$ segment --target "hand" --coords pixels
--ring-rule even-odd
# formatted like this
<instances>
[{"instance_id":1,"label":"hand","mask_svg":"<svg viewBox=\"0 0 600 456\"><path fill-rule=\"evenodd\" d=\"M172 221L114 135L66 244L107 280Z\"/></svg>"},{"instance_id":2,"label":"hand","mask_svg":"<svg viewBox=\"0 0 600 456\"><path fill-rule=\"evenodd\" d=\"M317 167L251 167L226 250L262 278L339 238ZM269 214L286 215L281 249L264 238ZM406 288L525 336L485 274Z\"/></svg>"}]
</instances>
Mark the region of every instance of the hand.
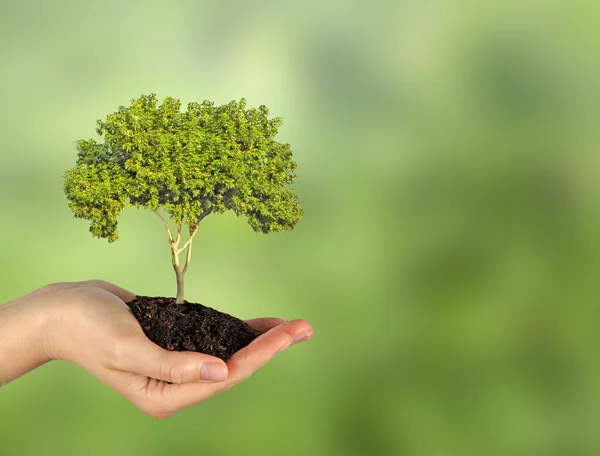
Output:
<instances>
[{"instance_id":1,"label":"hand","mask_svg":"<svg viewBox=\"0 0 600 456\"><path fill-rule=\"evenodd\" d=\"M159 419L165 418L184 408L227 390L249 377L277 353L296 343L310 339L313 335L313 330L308 322L301 320L286 322L276 318L265 318L246 321L254 328L264 333L243 349L234 354L227 363L213 356L192 352L172 352L163 349L149 340L144 334L139 324L125 303L132 299L135 295L112 284L100 280L86 282L53 284L42 288L21 299L24 304L46 314L40 337L45 360L61 359L78 364L148 414Z\"/></svg>"}]
</instances>

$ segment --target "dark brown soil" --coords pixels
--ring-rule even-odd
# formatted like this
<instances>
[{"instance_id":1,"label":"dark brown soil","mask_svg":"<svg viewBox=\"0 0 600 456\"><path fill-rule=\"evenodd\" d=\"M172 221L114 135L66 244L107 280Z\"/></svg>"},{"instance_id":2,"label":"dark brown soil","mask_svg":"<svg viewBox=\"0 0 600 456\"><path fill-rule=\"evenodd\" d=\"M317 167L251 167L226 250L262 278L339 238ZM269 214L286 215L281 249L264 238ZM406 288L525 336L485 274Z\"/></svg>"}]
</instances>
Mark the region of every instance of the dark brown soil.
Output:
<instances>
[{"instance_id":1,"label":"dark brown soil","mask_svg":"<svg viewBox=\"0 0 600 456\"><path fill-rule=\"evenodd\" d=\"M240 319L200 304L190 304L186 300L185 304L176 304L172 298L138 296L133 300L128 305L139 322L145 334L151 341L168 350L175 351L194 351L212 355L227 361L235 352L246 346L260 334Z\"/></svg>"}]
</instances>

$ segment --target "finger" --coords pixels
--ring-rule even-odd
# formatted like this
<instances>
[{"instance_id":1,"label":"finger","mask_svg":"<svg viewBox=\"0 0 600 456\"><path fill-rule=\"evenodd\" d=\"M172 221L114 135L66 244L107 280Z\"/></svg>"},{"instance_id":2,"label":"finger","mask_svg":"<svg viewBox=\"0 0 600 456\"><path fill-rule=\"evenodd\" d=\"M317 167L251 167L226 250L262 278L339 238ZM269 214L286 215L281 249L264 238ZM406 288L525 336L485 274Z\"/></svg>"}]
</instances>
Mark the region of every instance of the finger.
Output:
<instances>
[{"instance_id":1,"label":"finger","mask_svg":"<svg viewBox=\"0 0 600 456\"><path fill-rule=\"evenodd\" d=\"M278 353L292 345L293 343L310 338L314 335L314 331L310 324L304 320L294 320L275 327L257 338L246 347L235 353L228 361L229 375L227 382L236 384L248 378L259 368L265 364Z\"/></svg>"},{"instance_id":2,"label":"finger","mask_svg":"<svg viewBox=\"0 0 600 456\"><path fill-rule=\"evenodd\" d=\"M157 407L162 409L164 415L169 416L183 409L203 401L222 391L224 388L218 386L223 383L202 383L170 384L150 383L146 389L148 400Z\"/></svg>"},{"instance_id":3,"label":"finger","mask_svg":"<svg viewBox=\"0 0 600 456\"><path fill-rule=\"evenodd\" d=\"M224 390L223 383L194 383L170 384L163 381L132 373L113 370L107 370L99 372L91 372L104 383L130 401L146 414L160 419L168 417L185 408L203 401Z\"/></svg>"},{"instance_id":4,"label":"finger","mask_svg":"<svg viewBox=\"0 0 600 456\"><path fill-rule=\"evenodd\" d=\"M259 318L255 319L247 320L245 322L251 327L256 330L264 333L275 327L285 323L285 320L278 318Z\"/></svg>"},{"instance_id":5,"label":"finger","mask_svg":"<svg viewBox=\"0 0 600 456\"><path fill-rule=\"evenodd\" d=\"M177 384L172 384L142 375L110 368L101 368L96 368L88 369L88 371L106 385L128 400L143 412L157 419L163 419L168 417L180 410L186 402L179 399L176 394L177 389L172 388L182 386ZM194 384L200 386L204 386L206 390L209 390L210 383ZM198 396L197 390L195 395Z\"/></svg>"},{"instance_id":6,"label":"finger","mask_svg":"<svg viewBox=\"0 0 600 456\"><path fill-rule=\"evenodd\" d=\"M186 352L168 351L151 342L144 334L139 334L126 340L118 351L114 364L114 368L124 371L135 373L154 379L176 384L200 382L219 382L225 380L228 375L228 367L222 360L216 357L196 352Z\"/></svg>"},{"instance_id":7,"label":"finger","mask_svg":"<svg viewBox=\"0 0 600 456\"><path fill-rule=\"evenodd\" d=\"M181 409L173 407L170 403L170 395L167 388L175 386L162 381L129 372L110 369L104 369L96 372L92 370L89 371L105 384L132 403L143 412L157 419L163 419L169 417Z\"/></svg>"},{"instance_id":8,"label":"finger","mask_svg":"<svg viewBox=\"0 0 600 456\"><path fill-rule=\"evenodd\" d=\"M77 285L82 286L94 287L102 289L111 293L119 298L126 303L132 301L136 296L135 294L124 289L112 283L101 280L88 280L90 281L78 282Z\"/></svg>"}]
</instances>

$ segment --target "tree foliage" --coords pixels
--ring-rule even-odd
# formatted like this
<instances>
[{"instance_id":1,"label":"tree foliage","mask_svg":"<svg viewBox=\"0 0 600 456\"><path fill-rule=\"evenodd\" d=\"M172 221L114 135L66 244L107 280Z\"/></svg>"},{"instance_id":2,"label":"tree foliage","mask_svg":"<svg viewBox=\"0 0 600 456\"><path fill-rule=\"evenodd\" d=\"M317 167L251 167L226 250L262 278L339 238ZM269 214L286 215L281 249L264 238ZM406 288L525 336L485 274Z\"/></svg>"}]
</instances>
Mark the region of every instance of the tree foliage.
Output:
<instances>
[{"instance_id":1,"label":"tree foliage","mask_svg":"<svg viewBox=\"0 0 600 456\"><path fill-rule=\"evenodd\" d=\"M212 102L190 103L182 112L180 100L168 97L160 105L155 94L133 99L130 106L121 106L118 111L97 122L97 133L104 138L104 143L91 139L77 141L78 158L76 166L64 174L65 190L69 205L76 217L91 220L90 232L95 236L113 241L118 240L117 217L127 205L155 210L164 209L176 225L188 224L192 230L206 215L231 210L238 215L246 216L251 227L258 232L268 233L292 229L302 216L302 209L295 193L287 186L294 181L296 167L289 144L278 143L275 139L283 120L269 117L267 107L247 108L245 99L216 107Z\"/></svg>"}]
</instances>

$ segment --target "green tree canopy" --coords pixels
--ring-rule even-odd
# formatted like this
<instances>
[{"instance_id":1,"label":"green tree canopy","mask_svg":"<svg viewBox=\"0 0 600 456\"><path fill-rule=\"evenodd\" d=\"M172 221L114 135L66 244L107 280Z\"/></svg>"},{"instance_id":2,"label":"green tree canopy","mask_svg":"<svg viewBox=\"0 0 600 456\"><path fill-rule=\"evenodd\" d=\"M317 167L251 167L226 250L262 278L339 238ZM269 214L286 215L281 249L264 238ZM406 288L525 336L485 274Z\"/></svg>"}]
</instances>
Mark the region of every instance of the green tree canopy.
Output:
<instances>
[{"instance_id":1,"label":"green tree canopy","mask_svg":"<svg viewBox=\"0 0 600 456\"><path fill-rule=\"evenodd\" d=\"M267 107L247 108L245 99L216 107L212 102L189 103L183 112L179 100L169 97L159 104L155 94L133 99L129 107L121 106L118 111L97 122L97 133L105 139L103 143L93 139L77 141L78 158L76 166L65 173L65 190L70 207L76 217L90 219L92 235L114 241L118 238L117 217L127 204L157 210L162 207L179 227L183 222L193 228L208 214L232 210L238 215L244 215L255 231L266 233L292 229L303 214L296 194L286 186L294 181L296 167L289 144L278 143L275 138L283 120L269 117Z\"/></svg>"}]
</instances>

